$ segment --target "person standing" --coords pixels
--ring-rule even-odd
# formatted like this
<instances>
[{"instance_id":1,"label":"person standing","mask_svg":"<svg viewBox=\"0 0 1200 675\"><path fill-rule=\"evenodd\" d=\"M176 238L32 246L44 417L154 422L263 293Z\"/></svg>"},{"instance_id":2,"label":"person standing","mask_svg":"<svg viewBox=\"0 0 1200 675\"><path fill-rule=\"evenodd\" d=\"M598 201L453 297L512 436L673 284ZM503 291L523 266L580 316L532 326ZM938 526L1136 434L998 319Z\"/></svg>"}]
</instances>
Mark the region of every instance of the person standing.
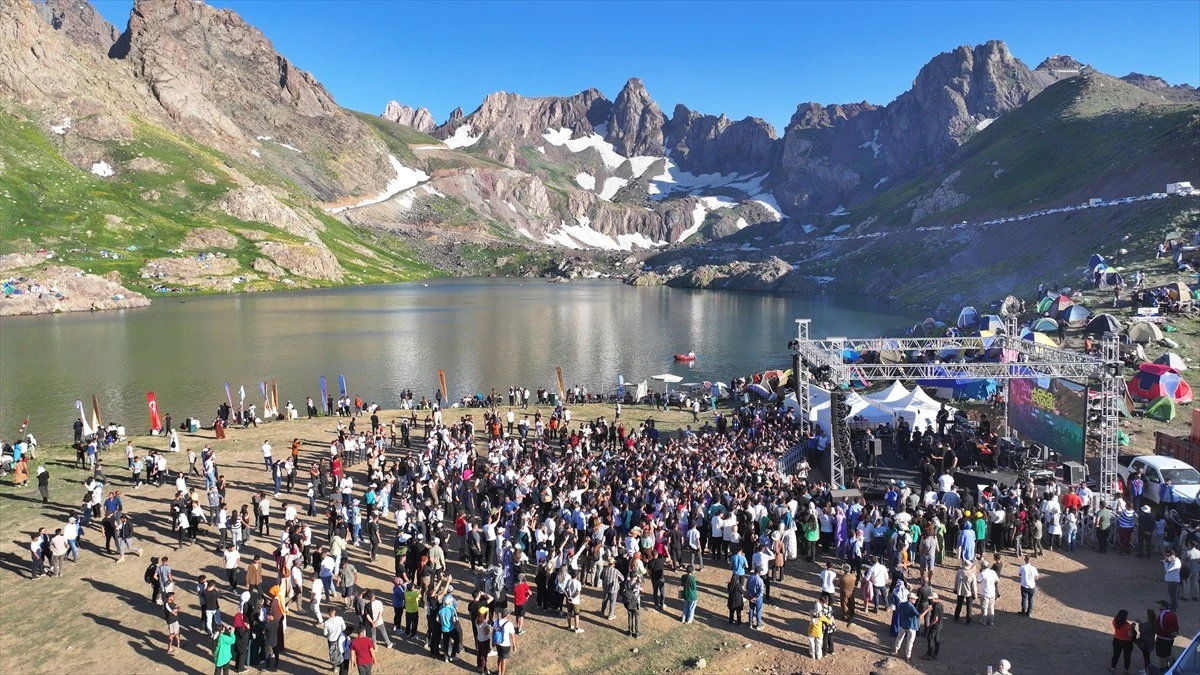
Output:
<instances>
[{"instance_id":1,"label":"person standing","mask_svg":"<svg viewBox=\"0 0 1200 675\"><path fill-rule=\"evenodd\" d=\"M58 578L62 578L63 565L65 557L70 548L62 529L56 529L54 536L50 540L49 547L51 559L51 568L52 576Z\"/></svg>"},{"instance_id":2,"label":"person standing","mask_svg":"<svg viewBox=\"0 0 1200 675\"><path fill-rule=\"evenodd\" d=\"M622 601L627 611L627 620L628 634L635 639L640 637L641 588L641 579L635 574L631 573L630 577L625 580L622 590Z\"/></svg>"},{"instance_id":3,"label":"person standing","mask_svg":"<svg viewBox=\"0 0 1200 675\"><path fill-rule=\"evenodd\" d=\"M38 490L41 496L43 505L49 502L49 474L44 466L39 466L37 470L37 478Z\"/></svg>"},{"instance_id":4,"label":"person standing","mask_svg":"<svg viewBox=\"0 0 1200 675\"><path fill-rule=\"evenodd\" d=\"M579 625L579 620L582 586L579 580L574 576L569 576L563 585L563 594L567 610L567 629L575 633L581 633L585 631Z\"/></svg>"},{"instance_id":5,"label":"person standing","mask_svg":"<svg viewBox=\"0 0 1200 675\"><path fill-rule=\"evenodd\" d=\"M995 606L998 595L998 585L999 579L997 574L991 567L990 563L982 560L981 564L983 569L977 578L980 602L981 624L987 626L995 626Z\"/></svg>"},{"instance_id":6,"label":"person standing","mask_svg":"<svg viewBox=\"0 0 1200 675\"><path fill-rule=\"evenodd\" d=\"M956 574L955 583L955 591L957 595L957 599L954 617L955 621L959 621L962 608L966 606L966 622L969 626L971 622L972 606L977 592L978 584L977 577L974 572L972 564L968 561L964 560ZM1026 556L1026 562L1030 558Z\"/></svg>"},{"instance_id":7,"label":"person standing","mask_svg":"<svg viewBox=\"0 0 1200 675\"><path fill-rule=\"evenodd\" d=\"M371 675L372 669L375 662L375 644L367 635L367 630L365 626L359 629L357 637L350 641L350 667L357 667L358 675Z\"/></svg>"},{"instance_id":8,"label":"person standing","mask_svg":"<svg viewBox=\"0 0 1200 675\"><path fill-rule=\"evenodd\" d=\"M506 675L507 663L512 653L515 649L515 639L517 632L512 622L507 607L500 610L500 618L495 622L492 641L498 656L498 675Z\"/></svg>"},{"instance_id":9,"label":"person standing","mask_svg":"<svg viewBox=\"0 0 1200 675\"><path fill-rule=\"evenodd\" d=\"M1110 673L1114 673L1119 659L1123 654L1124 668L1127 675L1129 671L1132 652L1137 635L1137 624L1132 622L1128 621L1128 610L1122 609L1117 614L1112 622L1113 629L1112 652L1110 667Z\"/></svg>"},{"instance_id":10,"label":"person standing","mask_svg":"<svg viewBox=\"0 0 1200 675\"><path fill-rule=\"evenodd\" d=\"M1183 566L1187 569L1186 573L1181 570L1183 577L1183 597L1195 601L1200 600L1200 547L1194 539L1189 539L1186 552L1184 554Z\"/></svg>"},{"instance_id":11,"label":"person standing","mask_svg":"<svg viewBox=\"0 0 1200 675\"><path fill-rule=\"evenodd\" d=\"M166 593L164 599L164 613L167 625L167 654L171 654L176 649L181 648L180 641L179 607L175 600L175 593L172 591ZM165 566L166 560L164 557L163 563Z\"/></svg>"},{"instance_id":12,"label":"person standing","mask_svg":"<svg viewBox=\"0 0 1200 675\"><path fill-rule=\"evenodd\" d=\"M913 644L915 641L919 624L920 616L914 604L917 598L916 593L909 593L907 599L898 606L897 610L899 621L899 631L893 651L893 655L899 655L901 649L905 648L905 660L910 662Z\"/></svg>"},{"instance_id":13,"label":"person standing","mask_svg":"<svg viewBox=\"0 0 1200 675\"><path fill-rule=\"evenodd\" d=\"M941 604L938 595L935 591L930 597L930 604L923 614L922 617L927 627L926 631L927 651L924 658L937 660L940 652L940 635L944 618L944 608Z\"/></svg>"},{"instance_id":14,"label":"person standing","mask_svg":"<svg viewBox=\"0 0 1200 675\"><path fill-rule=\"evenodd\" d=\"M318 622L327 642L328 656L329 663L335 668L342 666L345 661L342 645L347 627L344 619L338 615L337 607L330 607L327 619L322 622L318 614ZM314 584L314 588L321 585L318 579Z\"/></svg>"},{"instance_id":15,"label":"person standing","mask_svg":"<svg viewBox=\"0 0 1200 675\"><path fill-rule=\"evenodd\" d=\"M232 544L227 544L222 554L223 560L223 567L225 571L227 581L229 582L231 591L236 591L238 586L237 581L238 569L240 561L240 555Z\"/></svg>"},{"instance_id":16,"label":"person standing","mask_svg":"<svg viewBox=\"0 0 1200 675\"><path fill-rule=\"evenodd\" d=\"M1021 608L1020 613L1028 617L1032 614L1037 581L1039 577L1039 571L1032 565L1030 556L1026 555L1024 558L1025 563L1018 568L1018 575L1020 584L1021 600Z\"/></svg>"},{"instance_id":17,"label":"person standing","mask_svg":"<svg viewBox=\"0 0 1200 675\"><path fill-rule=\"evenodd\" d=\"M605 616L606 620L612 620L615 615L615 609L622 586L625 579L623 574L615 568L615 558L610 556L607 560L604 568L600 574L601 589L603 594L603 598L599 614Z\"/></svg>"},{"instance_id":18,"label":"person standing","mask_svg":"<svg viewBox=\"0 0 1200 675\"><path fill-rule=\"evenodd\" d=\"M842 565L842 573L837 582L840 603L844 621L849 625L853 622L856 612L856 603L853 596L857 586L857 581L852 571L851 567L848 563Z\"/></svg>"},{"instance_id":19,"label":"person standing","mask_svg":"<svg viewBox=\"0 0 1200 675\"><path fill-rule=\"evenodd\" d=\"M692 565L689 564L685 569L685 573L681 579L681 595L684 605L681 621L686 624L691 624L694 620L695 611L698 601L698 589L697 582Z\"/></svg>"},{"instance_id":20,"label":"person standing","mask_svg":"<svg viewBox=\"0 0 1200 675\"><path fill-rule=\"evenodd\" d=\"M748 614L749 623L752 630L762 630L762 610L764 599L764 584L758 569L754 568L751 572L746 582L745 594L749 609Z\"/></svg>"},{"instance_id":21,"label":"person standing","mask_svg":"<svg viewBox=\"0 0 1200 675\"><path fill-rule=\"evenodd\" d=\"M1179 633L1178 617L1167 600L1159 600L1158 604L1160 609L1154 623L1155 643L1155 654L1158 658L1160 667L1164 671L1168 668L1172 656L1174 641Z\"/></svg>"},{"instance_id":22,"label":"person standing","mask_svg":"<svg viewBox=\"0 0 1200 675\"><path fill-rule=\"evenodd\" d=\"M1099 548L1100 554L1106 554L1108 549L1108 541L1109 533L1113 523L1114 516L1107 503L1102 503L1100 509L1096 514L1094 522Z\"/></svg>"},{"instance_id":23,"label":"person standing","mask_svg":"<svg viewBox=\"0 0 1200 675\"><path fill-rule=\"evenodd\" d=\"M382 641L386 644L389 649L394 648L388 633L384 613L383 602L376 597L375 593L372 589L366 595L367 604L365 608L366 614L366 622L370 628L372 637L375 642L379 642L382 634Z\"/></svg>"},{"instance_id":24,"label":"person standing","mask_svg":"<svg viewBox=\"0 0 1200 675\"><path fill-rule=\"evenodd\" d=\"M1168 549L1165 558L1161 561L1164 569L1164 581L1166 585L1171 610L1174 611L1178 609L1179 592L1181 581L1182 562L1176 555L1174 549Z\"/></svg>"},{"instance_id":25,"label":"person standing","mask_svg":"<svg viewBox=\"0 0 1200 675\"><path fill-rule=\"evenodd\" d=\"M229 675L229 665L233 658L233 646L236 640L233 634L233 627L230 625L223 625L217 635L213 650L214 664L215 668L214 675Z\"/></svg>"}]
</instances>

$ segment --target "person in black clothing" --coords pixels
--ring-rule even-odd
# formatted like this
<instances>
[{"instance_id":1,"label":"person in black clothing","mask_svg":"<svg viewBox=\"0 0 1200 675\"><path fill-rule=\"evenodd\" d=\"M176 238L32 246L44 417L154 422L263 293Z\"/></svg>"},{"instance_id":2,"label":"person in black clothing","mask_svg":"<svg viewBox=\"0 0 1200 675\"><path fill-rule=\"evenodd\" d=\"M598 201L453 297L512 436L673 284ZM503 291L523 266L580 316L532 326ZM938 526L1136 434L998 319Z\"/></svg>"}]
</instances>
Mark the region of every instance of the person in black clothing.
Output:
<instances>
[{"instance_id":1,"label":"person in black clothing","mask_svg":"<svg viewBox=\"0 0 1200 675\"><path fill-rule=\"evenodd\" d=\"M944 615L944 609L940 602L938 594L934 593L930 598L930 605L922 613L922 618L926 626L927 651L925 655L926 659L937 659L940 652L940 636Z\"/></svg>"},{"instance_id":2,"label":"person in black clothing","mask_svg":"<svg viewBox=\"0 0 1200 675\"><path fill-rule=\"evenodd\" d=\"M654 603L657 609L661 611L665 609L665 561L663 556L652 553L652 557L649 562L649 575L652 586L652 595Z\"/></svg>"},{"instance_id":3,"label":"person in black clothing","mask_svg":"<svg viewBox=\"0 0 1200 675\"><path fill-rule=\"evenodd\" d=\"M82 444L82 439L83 423L81 418L77 418L73 425L74 437L74 443L78 445Z\"/></svg>"},{"instance_id":4,"label":"person in black clothing","mask_svg":"<svg viewBox=\"0 0 1200 675\"><path fill-rule=\"evenodd\" d=\"M48 488L49 482L49 474L44 466L39 466L37 470L37 480L38 490L41 496L43 504L48 503L49 497L49 492Z\"/></svg>"},{"instance_id":5,"label":"person in black clothing","mask_svg":"<svg viewBox=\"0 0 1200 675\"><path fill-rule=\"evenodd\" d=\"M949 420L949 414L947 409L945 403L942 403L940 408L936 414L937 433L940 439L945 437L945 430Z\"/></svg>"}]
</instances>

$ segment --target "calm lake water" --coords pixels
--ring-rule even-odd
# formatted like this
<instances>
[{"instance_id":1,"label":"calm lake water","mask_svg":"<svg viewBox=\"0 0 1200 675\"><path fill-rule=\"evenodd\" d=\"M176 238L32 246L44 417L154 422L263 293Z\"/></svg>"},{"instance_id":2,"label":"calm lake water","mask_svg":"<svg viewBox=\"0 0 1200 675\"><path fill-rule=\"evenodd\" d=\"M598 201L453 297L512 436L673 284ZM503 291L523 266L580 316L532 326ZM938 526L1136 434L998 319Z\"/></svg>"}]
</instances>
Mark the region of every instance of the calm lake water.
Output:
<instances>
[{"instance_id":1,"label":"calm lake water","mask_svg":"<svg viewBox=\"0 0 1200 675\"><path fill-rule=\"evenodd\" d=\"M728 379L763 369L791 367L786 343L795 335L795 318L813 318L813 336L869 336L912 324L914 317L864 298L784 295L636 287L602 280L554 284L536 280L458 279L419 283L294 292L158 300L150 308L99 313L5 318L0 323L0 436L11 442L25 416L40 442L69 442L75 401L97 395L105 420L115 420L140 434L149 428L145 392L155 391L162 413L210 420L225 397L223 382L230 382L236 405L239 385L246 386L246 403L263 407L258 382L277 380L281 408L289 398L302 412L306 395L319 399L319 376L327 376L329 392L337 396L337 375L345 374L351 394L394 408L403 389L411 388L417 400L437 391L437 368L445 369L451 398L492 389L505 393L511 383L557 390L554 367L561 366L568 386L583 384L591 391L614 391L618 374L635 383L658 373L675 373L688 382ZM692 351L699 356L693 367L673 362L672 354Z\"/></svg>"}]
</instances>

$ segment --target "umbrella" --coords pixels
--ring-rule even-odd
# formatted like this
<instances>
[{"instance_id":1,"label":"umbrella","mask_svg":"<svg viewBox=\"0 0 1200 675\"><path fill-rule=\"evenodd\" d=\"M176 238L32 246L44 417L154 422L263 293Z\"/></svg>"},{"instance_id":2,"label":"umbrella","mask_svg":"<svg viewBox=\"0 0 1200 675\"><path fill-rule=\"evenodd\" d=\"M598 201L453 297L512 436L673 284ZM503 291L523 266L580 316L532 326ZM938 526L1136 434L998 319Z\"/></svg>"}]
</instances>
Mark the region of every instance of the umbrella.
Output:
<instances>
[{"instance_id":1,"label":"umbrella","mask_svg":"<svg viewBox=\"0 0 1200 675\"><path fill-rule=\"evenodd\" d=\"M1043 333L1030 331L1025 333L1022 337L1023 340L1031 341L1037 344L1053 347L1058 346L1050 337Z\"/></svg>"}]
</instances>

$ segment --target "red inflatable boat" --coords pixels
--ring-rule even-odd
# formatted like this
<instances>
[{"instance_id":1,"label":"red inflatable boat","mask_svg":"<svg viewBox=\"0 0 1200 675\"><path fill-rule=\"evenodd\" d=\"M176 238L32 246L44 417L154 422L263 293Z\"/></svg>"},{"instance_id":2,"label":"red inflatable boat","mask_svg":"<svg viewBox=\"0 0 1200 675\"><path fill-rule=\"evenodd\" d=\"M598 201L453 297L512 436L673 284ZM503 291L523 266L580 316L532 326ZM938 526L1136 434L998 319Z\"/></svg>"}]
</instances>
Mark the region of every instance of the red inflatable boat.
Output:
<instances>
[{"instance_id":1,"label":"red inflatable boat","mask_svg":"<svg viewBox=\"0 0 1200 675\"><path fill-rule=\"evenodd\" d=\"M674 354L674 360L680 362L691 362L696 360L696 356L694 352L690 352L685 354Z\"/></svg>"}]
</instances>

